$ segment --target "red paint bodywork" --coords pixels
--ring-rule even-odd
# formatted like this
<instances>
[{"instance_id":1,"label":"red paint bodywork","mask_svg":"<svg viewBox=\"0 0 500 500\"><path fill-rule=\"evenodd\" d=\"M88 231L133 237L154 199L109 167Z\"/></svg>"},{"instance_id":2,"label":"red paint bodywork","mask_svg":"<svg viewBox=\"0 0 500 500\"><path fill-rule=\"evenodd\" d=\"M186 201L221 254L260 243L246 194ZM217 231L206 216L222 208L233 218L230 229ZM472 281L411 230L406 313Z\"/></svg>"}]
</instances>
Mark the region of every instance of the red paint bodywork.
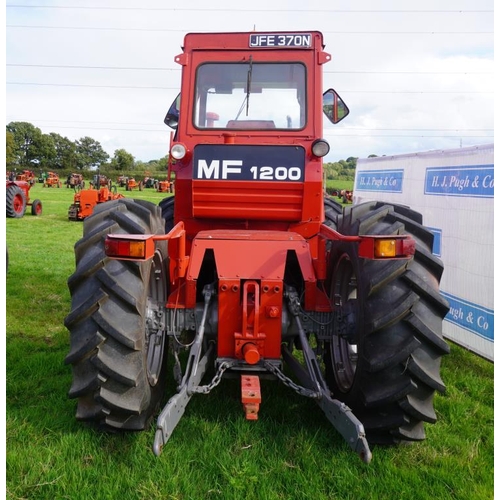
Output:
<instances>
[{"instance_id":1,"label":"red paint bodywork","mask_svg":"<svg viewBox=\"0 0 500 500\"><path fill-rule=\"evenodd\" d=\"M176 62L182 65L182 79L181 96L192 96L195 83L196 66L210 61L219 62L248 60L251 54L254 63L289 61L303 63L307 69L307 109L306 126L301 130L286 131L269 129L261 130L251 130L196 129L189 117L193 116L193 98L181 99L180 120L176 140L185 144L190 153L197 144L294 145L304 147L306 156L304 183L238 181L237 186L232 181L219 181L214 189L214 181L192 180L192 156L188 155L186 159L172 163L171 168L176 174L176 187L175 220L184 222L189 240L193 238L199 231L223 227L268 230L293 230L307 238L317 234L324 219L322 177L322 160L311 154L311 145L314 140L322 137L323 129L322 98L322 63L331 59L323 50L323 40L320 32L311 32L314 46L309 49L286 49L248 48L249 33L197 34L187 34L184 43L184 53L176 57Z\"/></svg>"},{"instance_id":2,"label":"red paint bodywork","mask_svg":"<svg viewBox=\"0 0 500 500\"><path fill-rule=\"evenodd\" d=\"M174 223L182 222L185 230L185 254L188 261L186 274L172 279L167 307L182 307L191 308L195 306L199 274L207 251L213 252L218 282L218 356L243 359L256 360L258 355L267 358L279 358L281 347L283 297L285 266L289 252L296 254L304 284L306 310L330 310L328 299L317 286L318 279L324 280L326 271L325 238L319 233L324 218L322 160L311 153L312 143L323 136L322 94L322 65L331 59L324 51L322 33L309 32L312 38L311 48L271 48L249 47L249 33L186 34L182 54L174 59L182 68L180 118L174 142L184 143L188 154L181 160L171 161L169 167L175 174L176 191ZM194 96L197 66L209 62L239 62L251 60L254 64L268 62L278 63L284 61L303 64L306 69L307 112L303 129L278 130L247 121L244 129L196 128L193 121L195 101ZM231 180L209 180L193 179L193 151L198 144L275 145L293 145L305 151L304 182ZM177 245L172 240L169 251L172 263L178 253ZM211 113L210 126L219 117Z\"/></svg>"}]
</instances>

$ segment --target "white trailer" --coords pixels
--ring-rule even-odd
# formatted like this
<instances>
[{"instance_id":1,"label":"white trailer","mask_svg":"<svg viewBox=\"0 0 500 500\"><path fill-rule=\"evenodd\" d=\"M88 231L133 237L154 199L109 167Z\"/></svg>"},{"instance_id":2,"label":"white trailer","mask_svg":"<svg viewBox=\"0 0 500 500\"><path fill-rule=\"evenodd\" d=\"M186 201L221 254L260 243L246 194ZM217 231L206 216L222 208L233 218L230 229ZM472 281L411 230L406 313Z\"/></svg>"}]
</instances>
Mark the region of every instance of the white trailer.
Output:
<instances>
[{"instance_id":1,"label":"white trailer","mask_svg":"<svg viewBox=\"0 0 500 500\"><path fill-rule=\"evenodd\" d=\"M376 200L406 205L423 214L423 222L435 235L433 253L442 259L444 266L441 290L449 302L451 307L443 325L444 336L492 361L494 356L494 146L491 144L450 150L441 150L410 154L358 159L354 186L353 203Z\"/></svg>"}]
</instances>

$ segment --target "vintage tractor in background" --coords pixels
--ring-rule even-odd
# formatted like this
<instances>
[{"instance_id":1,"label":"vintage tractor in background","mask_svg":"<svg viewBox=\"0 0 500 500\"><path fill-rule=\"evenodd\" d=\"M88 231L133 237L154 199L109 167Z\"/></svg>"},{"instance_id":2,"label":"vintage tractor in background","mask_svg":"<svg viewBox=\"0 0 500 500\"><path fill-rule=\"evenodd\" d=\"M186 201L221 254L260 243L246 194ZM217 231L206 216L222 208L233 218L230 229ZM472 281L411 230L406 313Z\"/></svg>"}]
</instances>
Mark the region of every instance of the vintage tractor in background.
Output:
<instances>
[{"instance_id":1,"label":"vintage tractor in background","mask_svg":"<svg viewBox=\"0 0 500 500\"><path fill-rule=\"evenodd\" d=\"M152 177L148 176L146 176L142 182L143 182L143 187L146 188L152 188L157 189L158 185L158 180Z\"/></svg>"},{"instance_id":2,"label":"vintage tractor in background","mask_svg":"<svg viewBox=\"0 0 500 500\"><path fill-rule=\"evenodd\" d=\"M106 176L102 174L95 174L90 182L91 187L95 189L99 189L101 187L106 187L111 188L112 186L112 180Z\"/></svg>"},{"instance_id":3,"label":"vintage tractor in background","mask_svg":"<svg viewBox=\"0 0 500 500\"><path fill-rule=\"evenodd\" d=\"M85 187L85 182L82 174L76 173L72 173L67 176L66 184L67 188L80 189L86 188Z\"/></svg>"},{"instance_id":4,"label":"vintage tractor in background","mask_svg":"<svg viewBox=\"0 0 500 500\"><path fill-rule=\"evenodd\" d=\"M271 377L297 393L314 401L362 460L369 463L372 455L369 444L419 441L425 438L424 424L437 421L432 397L446 388L440 376L440 359L450 350L442 336L442 320L450 307L438 289L444 265L432 254L433 234L422 225L422 216L408 207L375 201L344 207L323 194L323 158L330 150L323 136L323 115L334 125L347 116L349 109L333 89L322 91L322 67L332 59L323 49L322 33L312 32L191 33L185 36L182 53L174 58L182 69L181 94L168 111L164 122L176 130L170 144L169 171L175 173L176 195L165 198L159 205L126 198L99 205L84 222L83 237L75 244L76 270L67 282L73 302L64 323L70 332L70 349L65 361L73 367L73 382L68 395L78 399L76 418L110 430L134 431L147 428L165 394L167 353L171 351L176 391L158 415L153 451L160 454L194 394L209 394L227 376L241 379L241 401L246 419L256 420L262 402L260 377Z\"/></svg>"},{"instance_id":5,"label":"vintage tractor in background","mask_svg":"<svg viewBox=\"0 0 500 500\"><path fill-rule=\"evenodd\" d=\"M133 189L137 189L142 192L144 186L142 181L137 182L134 177L128 177L127 180L126 187L126 191L132 191Z\"/></svg>"},{"instance_id":6,"label":"vintage tractor in background","mask_svg":"<svg viewBox=\"0 0 500 500\"><path fill-rule=\"evenodd\" d=\"M120 175L117 180L117 185L120 187L126 187L127 181L128 180L127 176L123 175Z\"/></svg>"},{"instance_id":7,"label":"vintage tractor in background","mask_svg":"<svg viewBox=\"0 0 500 500\"><path fill-rule=\"evenodd\" d=\"M68 209L68 219L72 221L81 221L90 216L97 205L103 203L119 199L124 197L123 195L117 192L116 186L108 187L107 185L99 188L82 189L76 188L73 202Z\"/></svg>"},{"instance_id":8,"label":"vintage tractor in background","mask_svg":"<svg viewBox=\"0 0 500 500\"><path fill-rule=\"evenodd\" d=\"M12 181L6 180L6 216L10 218L20 218L24 216L27 206L31 206L31 214L37 216L42 214L42 202L38 199L31 201L29 194L32 184L29 182L24 180L18 181Z\"/></svg>"},{"instance_id":9,"label":"vintage tractor in background","mask_svg":"<svg viewBox=\"0 0 500 500\"><path fill-rule=\"evenodd\" d=\"M43 181L43 187L54 187L61 188L62 186L62 182L61 182L58 174L53 172L48 171Z\"/></svg>"},{"instance_id":10,"label":"vintage tractor in background","mask_svg":"<svg viewBox=\"0 0 500 500\"><path fill-rule=\"evenodd\" d=\"M165 180L159 180L157 186L157 191L160 192L172 193L173 191L173 182L167 179L163 179Z\"/></svg>"},{"instance_id":11,"label":"vintage tractor in background","mask_svg":"<svg viewBox=\"0 0 500 500\"><path fill-rule=\"evenodd\" d=\"M9 172L7 172L7 179L13 181L23 181L28 182L31 186L36 183L36 177L34 172L30 170L25 169L20 172L15 171Z\"/></svg>"},{"instance_id":12,"label":"vintage tractor in background","mask_svg":"<svg viewBox=\"0 0 500 500\"><path fill-rule=\"evenodd\" d=\"M342 202L345 203L352 203L353 194L353 190L349 190L341 189L338 195L339 199L342 199Z\"/></svg>"}]
</instances>

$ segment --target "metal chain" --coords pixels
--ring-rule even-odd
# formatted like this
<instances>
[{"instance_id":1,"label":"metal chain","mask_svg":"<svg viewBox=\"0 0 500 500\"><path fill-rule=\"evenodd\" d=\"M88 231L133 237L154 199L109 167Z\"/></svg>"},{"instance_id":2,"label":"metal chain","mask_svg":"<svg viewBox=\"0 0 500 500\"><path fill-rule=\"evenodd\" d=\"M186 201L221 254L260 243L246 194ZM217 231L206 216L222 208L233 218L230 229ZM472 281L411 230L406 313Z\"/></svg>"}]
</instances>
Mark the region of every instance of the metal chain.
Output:
<instances>
[{"instance_id":1,"label":"metal chain","mask_svg":"<svg viewBox=\"0 0 500 500\"><path fill-rule=\"evenodd\" d=\"M294 382L288 377L276 366L264 360L263 363L266 369L272 373L286 386L290 388L299 394L299 395L315 399L320 399L322 396L322 394L311 390L304 387L300 386Z\"/></svg>"},{"instance_id":2,"label":"metal chain","mask_svg":"<svg viewBox=\"0 0 500 500\"><path fill-rule=\"evenodd\" d=\"M321 399L322 394L303 387L294 382L288 377L275 365L264 360L263 364L266 369L273 374L286 386L293 390L300 395L314 399ZM207 385L194 387L192 391L194 393L207 394L217 386L221 382L224 372L228 369L236 365L238 361L235 360L231 361L225 361L220 364L216 373L211 382Z\"/></svg>"},{"instance_id":3,"label":"metal chain","mask_svg":"<svg viewBox=\"0 0 500 500\"><path fill-rule=\"evenodd\" d=\"M193 388L192 392L195 393L207 394L218 385L221 381L223 373L228 369L237 364L236 360L232 361L225 361L220 364L217 371L210 384L203 386L198 386Z\"/></svg>"}]
</instances>

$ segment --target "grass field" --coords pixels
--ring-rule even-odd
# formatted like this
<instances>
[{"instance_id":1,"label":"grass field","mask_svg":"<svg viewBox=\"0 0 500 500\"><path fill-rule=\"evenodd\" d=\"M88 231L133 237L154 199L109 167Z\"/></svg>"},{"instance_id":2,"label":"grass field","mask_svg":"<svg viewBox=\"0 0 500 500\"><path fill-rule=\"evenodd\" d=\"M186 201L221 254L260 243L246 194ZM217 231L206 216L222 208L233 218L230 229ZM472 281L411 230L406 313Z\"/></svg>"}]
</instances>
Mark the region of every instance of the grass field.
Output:
<instances>
[{"instance_id":1,"label":"grass field","mask_svg":"<svg viewBox=\"0 0 500 500\"><path fill-rule=\"evenodd\" d=\"M160 458L155 457L151 450L155 427L141 433L124 435L102 434L79 423L74 418L76 403L66 397L71 381L71 369L63 363L70 343L63 322L71 305L66 280L74 270L73 244L81 237L82 223L69 222L66 213L74 195L70 189L43 188L38 183L32 190L32 198L42 199L43 216L6 220L6 238L9 254L9 266L6 281L6 494L8 499L121 499L229 499L302 500L343 499L468 499L493 499L493 364L452 344L451 354L443 360L442 376L447 386L446 395L436 395L437 424L426 427L428 440L415 445L396 448L374 448L372 464L364 465L331 426L315 404L277 383L263 381L262 386L263 399L258 422L245 421L240 403L238 381L224 380L211 394L195 396ZM123 194L159 202L165 195L150 190Z\"/></svg>"}]
</instances>

